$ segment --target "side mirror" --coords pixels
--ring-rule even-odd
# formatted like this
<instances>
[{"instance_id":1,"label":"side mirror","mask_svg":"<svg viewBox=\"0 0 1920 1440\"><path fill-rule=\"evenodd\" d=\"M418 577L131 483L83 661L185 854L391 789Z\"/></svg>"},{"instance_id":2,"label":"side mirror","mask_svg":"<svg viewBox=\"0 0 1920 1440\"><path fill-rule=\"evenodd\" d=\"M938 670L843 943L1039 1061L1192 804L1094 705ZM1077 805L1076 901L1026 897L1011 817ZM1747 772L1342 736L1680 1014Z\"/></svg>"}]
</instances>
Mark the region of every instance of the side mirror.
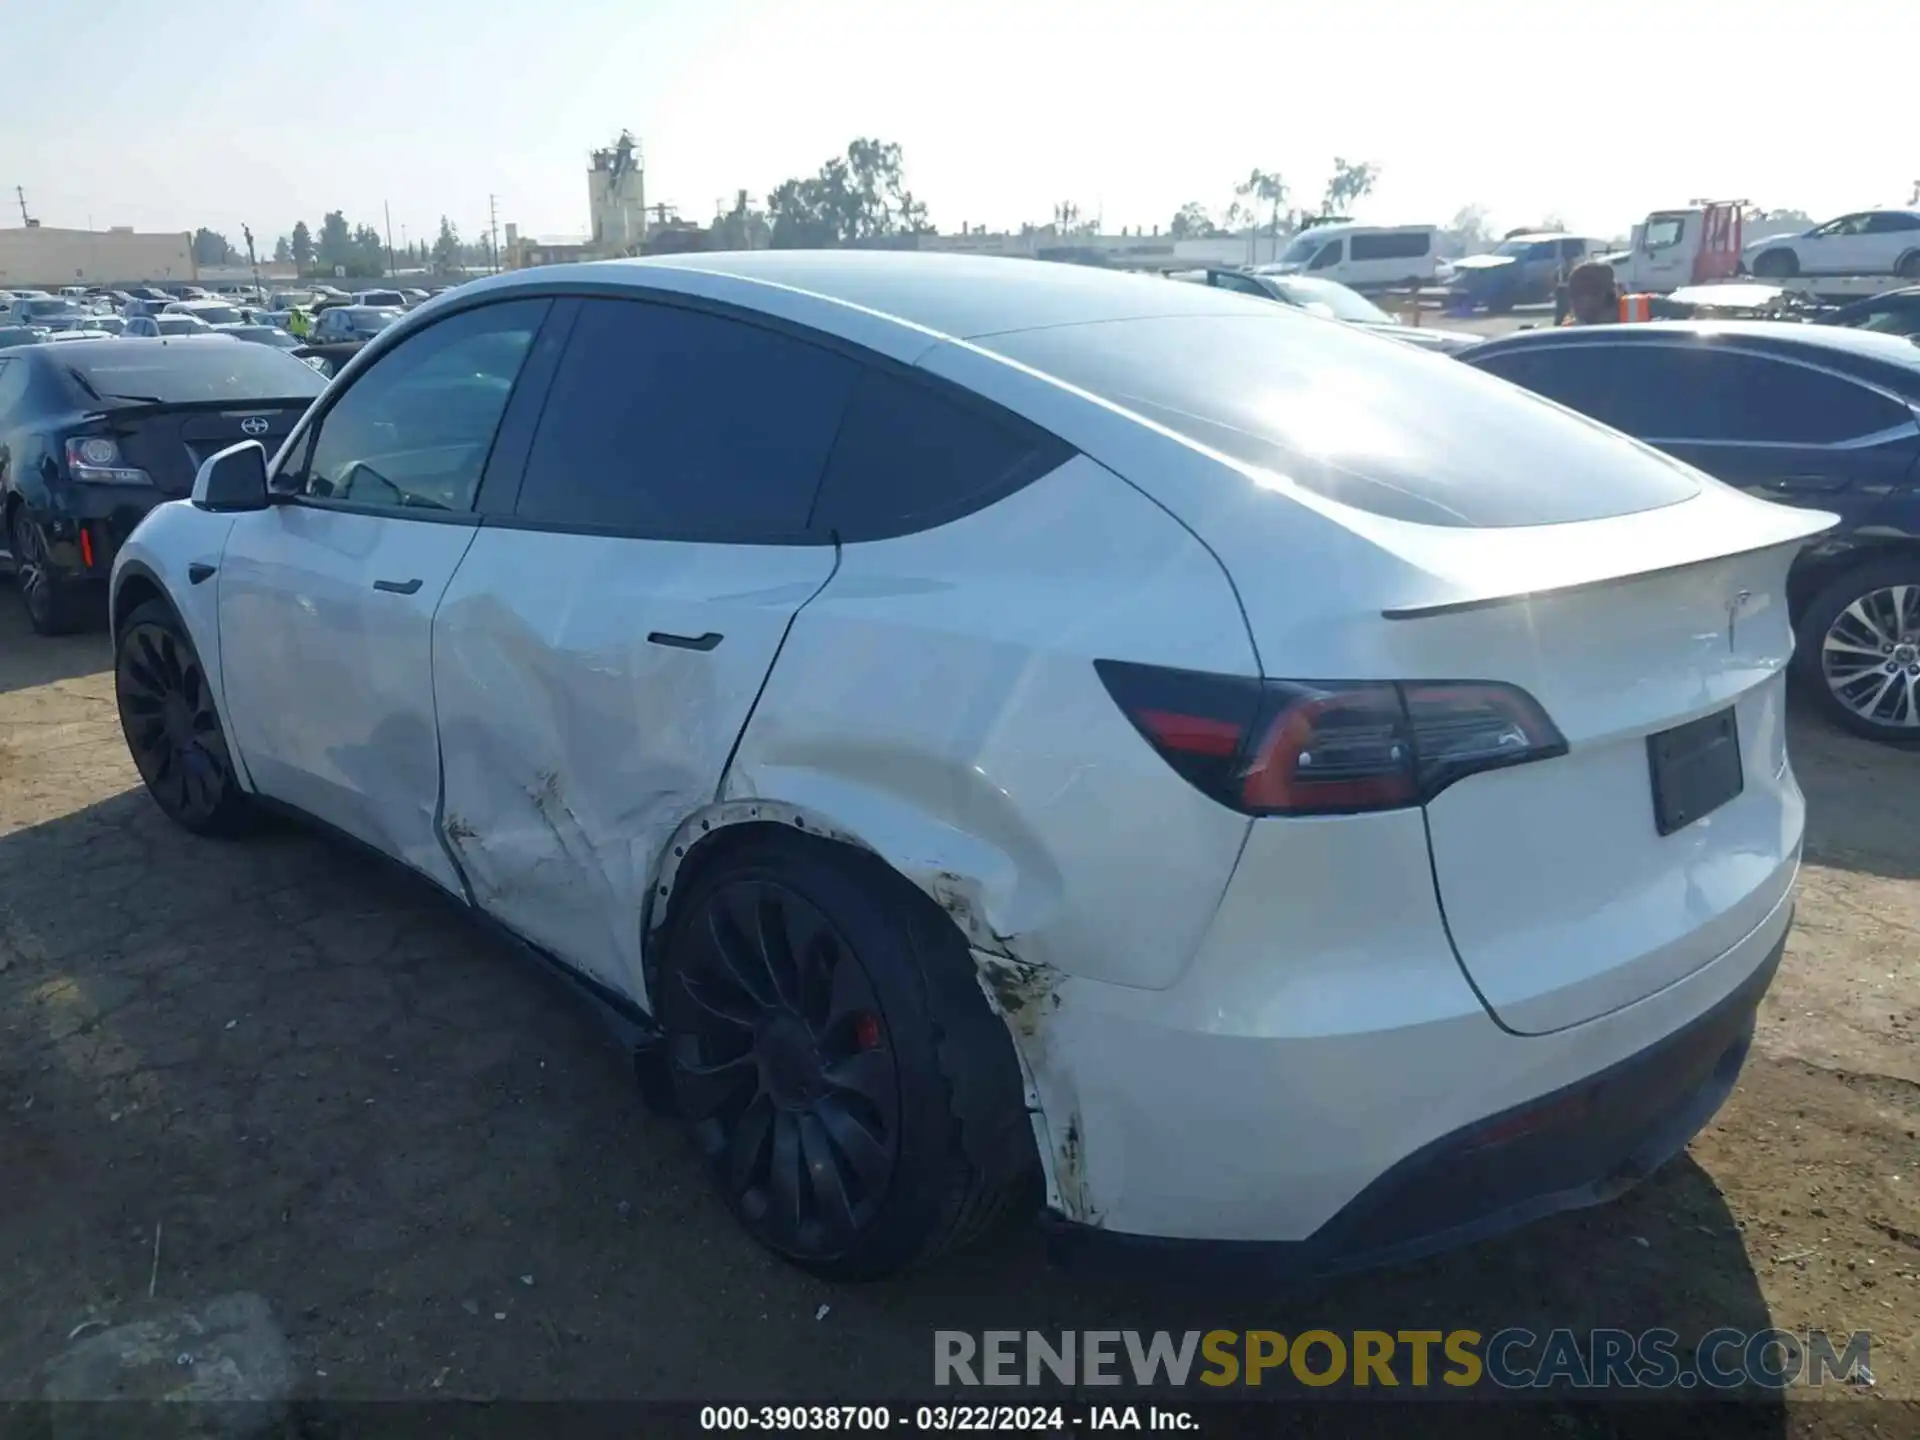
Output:
<instances>
[{"instance_id":1,"label":"side mirror","mask_svg":"<svg viewBox=\"0 0 1920 1440\"><path fill-rule=\"evenodd\" d=\"M238 512L264 510L269 506L266 471L266 453L260 442L248 440L229 446L206 459L197 470L191 502L199 508L216 512Z\"/></svg>"}]
</instances>

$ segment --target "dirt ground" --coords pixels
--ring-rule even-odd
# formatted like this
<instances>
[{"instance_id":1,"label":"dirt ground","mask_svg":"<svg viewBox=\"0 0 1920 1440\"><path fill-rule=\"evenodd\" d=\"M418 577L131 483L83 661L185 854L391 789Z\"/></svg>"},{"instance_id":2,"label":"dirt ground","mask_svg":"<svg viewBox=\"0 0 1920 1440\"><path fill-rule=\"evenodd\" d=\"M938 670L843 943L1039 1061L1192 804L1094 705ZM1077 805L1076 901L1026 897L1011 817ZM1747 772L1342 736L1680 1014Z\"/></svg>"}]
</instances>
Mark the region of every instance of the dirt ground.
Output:
<instances>
[{"instance_id":1,"label":"dirt ground","mask_svg":"<svg viewBox=\"0 0 1920 1440\"><path fill-rule=\"evenodd\" d=\"M1696 1337L1717 1326L1873 1331L1876 1386L1778 1414L1777 1433L1824 1433L1874 1414L1884 1435L1920 1431L1920 1413L1884 1401L1920 1398L1920 755L1875 748L1797 715L1792 750L1813 810L1798 922L1739 1090L1687 1155L1623 1200L1430 1261L1287 1294L1170 1287L1049 1270L1031 1232L896 1284L836 1289L771 1261L735 1232L672 1126L641 1108L624 1058L567 994L424 890L331 843L289 828L239 845L199 841L170 828L140 791L117 730L103 637L39 641L0 595L0 1399L29 1397L75 1327L240 1289L265 1295L291 1339L306 1395L321 1397L857 1398L927 1392L935 1328L1308 1328L1668 1326Z\"/></svg>"}]
</instances>

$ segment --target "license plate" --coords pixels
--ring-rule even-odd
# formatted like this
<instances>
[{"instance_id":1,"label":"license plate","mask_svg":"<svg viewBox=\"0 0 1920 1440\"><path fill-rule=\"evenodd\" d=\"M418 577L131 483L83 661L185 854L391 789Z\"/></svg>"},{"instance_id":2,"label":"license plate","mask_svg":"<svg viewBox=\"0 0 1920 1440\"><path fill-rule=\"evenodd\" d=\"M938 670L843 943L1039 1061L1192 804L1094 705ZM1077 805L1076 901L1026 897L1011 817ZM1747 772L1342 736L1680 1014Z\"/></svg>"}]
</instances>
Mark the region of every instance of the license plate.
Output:
<instances>
[{"instance_id":1,"label":"license plate","mask_svg":"<svg viewBox=\"0 0 1920 1440\"><path fill-rule=\"evenodd\" d=\"M1731 708L1647 737L1655 825L1660 836L1671 835L1740 795L1744 783L1735 713Z\"/></svg>"}]
</instances>

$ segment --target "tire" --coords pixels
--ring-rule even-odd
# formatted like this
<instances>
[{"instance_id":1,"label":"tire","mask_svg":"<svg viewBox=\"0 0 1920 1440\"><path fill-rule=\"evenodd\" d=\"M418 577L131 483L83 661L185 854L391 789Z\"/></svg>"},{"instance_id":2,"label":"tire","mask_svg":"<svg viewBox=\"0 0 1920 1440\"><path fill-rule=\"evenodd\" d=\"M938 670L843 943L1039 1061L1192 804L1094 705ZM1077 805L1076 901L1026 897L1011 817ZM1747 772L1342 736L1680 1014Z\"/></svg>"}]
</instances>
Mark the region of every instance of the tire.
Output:
<instances>
[{"instance_id":1,"label":"tire","mask_svg":"<svg viewBox=\"0 0 1920 1440\"><path fill-rule=\"evenodd\" d=\"M1797 255L1789 249L1776 249L1763 252L1755 258L1752 268L1754 276L1764 278L1790 278L1800 273Z\"/></svg>"},{"instance_id":2,"label":"tire","mask_svg":"<svg viewBox=\"0 0 1920 1440\"><path fill-rule=\"evenodd\" d=\"M93 615L94 586L86 582L77 583L61 575L50 559L44 533L22 504L15 509L9 528L9 544L14 564L15 586L21 597L30 626L35 632L44 636L68 635L86 629Z\"/></svg>"},{"instance_id":3,"label":"tire","mask_svg":"<svg viewBox=\"0 0 1920 1440\"><path fill-rule=\"evenodd\" d=\"M877 1280L963 1247L1037 1197L1038 1170L1019 1067L1007 1029L984 1001L966 944L945 914L885 865L861 851L804 836L772 832L748 837L697 873L669 921L661 970L659 1007L669 1074L683 1125L724 1203L753 1238L790 1263L832 1280Z\"/></svg>"},{"instance_id":4,"label":"tire","mask_svg":"<svg viewBox=\"0 0 1920 1440\"><path fill-rule=\"evenodd\" d=\"M1900 257L1895 266L1895 274L1900 278L1912 281L1920 281L1920 250L1914 250Z\"/></svg>"},{"instance_id":5,"label":"tire","mask_svg":"<svg viewBox=\"0 0 1920 1440\"><path fill-rule=\"evenodd\" d=\"M1835 577L1811 599L1801 617L1794 664L1796 673L1825 714L1839 726L1865 738L1892 743L1920 743L1920 556L1898 555L1869 560Z\"/></svg>"},{"instance_id":6,"label":"tire","mask_svg":"<svg viewBox=\"0 0 1920 1440\"><path fill-rule=\"evenodd\" d=\"M252 828L259 812L239 782L198 654L174 610L161 599L140 604L124 619L116 644L114 689L124 737L147 790L167 817L192 833L233 837Z\"/></svg>"}]
</instances>

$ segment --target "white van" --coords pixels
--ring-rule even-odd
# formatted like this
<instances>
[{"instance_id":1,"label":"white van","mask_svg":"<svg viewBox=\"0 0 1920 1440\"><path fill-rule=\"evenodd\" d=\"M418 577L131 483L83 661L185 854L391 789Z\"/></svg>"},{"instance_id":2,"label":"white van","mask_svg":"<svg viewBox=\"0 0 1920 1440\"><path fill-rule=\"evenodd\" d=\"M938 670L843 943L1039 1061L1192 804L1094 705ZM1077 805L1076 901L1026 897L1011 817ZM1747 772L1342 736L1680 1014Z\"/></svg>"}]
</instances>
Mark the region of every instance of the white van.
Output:
<instances>
[{"instance_id":1,"label":"white van","mask_svg":"<svg viewBox=\"0 0 1920 1440\"><path fill-rule=\"evenodd\" d=\"M1413 282L1428 284L1436 278L1439 250L1437 228L1431 225L1373 226L1342 222L1315 225L1298 233L1272 265L1259 267L1263 271L1279 274L1299 273L1336 281L1358 290L1376 289Z\"/></svg>"}]
</instances>

